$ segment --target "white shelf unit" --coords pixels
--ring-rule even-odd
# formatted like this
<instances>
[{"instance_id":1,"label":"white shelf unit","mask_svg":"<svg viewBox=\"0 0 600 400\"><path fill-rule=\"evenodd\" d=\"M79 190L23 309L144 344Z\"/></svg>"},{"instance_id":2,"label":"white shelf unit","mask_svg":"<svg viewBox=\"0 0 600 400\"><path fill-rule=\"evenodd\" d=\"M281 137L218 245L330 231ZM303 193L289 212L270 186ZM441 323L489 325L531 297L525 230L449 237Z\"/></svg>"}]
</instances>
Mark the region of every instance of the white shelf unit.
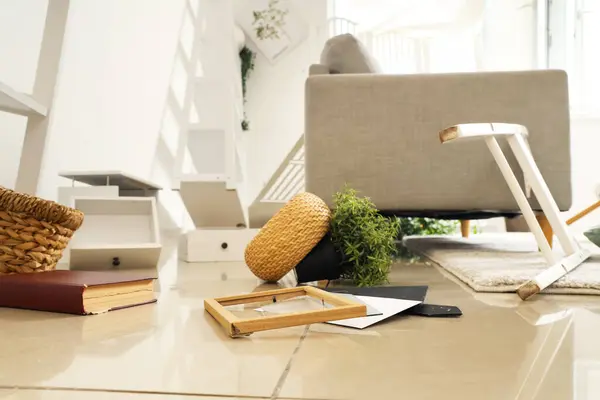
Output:
<instances>
[{"instance_id":1,"label":"white shelf unit","mask_svg":"<svg viewBox=\"0 0 600 400\"><path fill-rule=\"evenodd\" d=\"M243 105L243 100L241 92L241 82L240 71L236 74L228 75L223 78L212 78L208 76L199 76L195 78L195 92L196 94L194 104L196 109L197 121L191 121L190 130L213 129L222 129L230 122L236 123L236 127L240 126L244 116Z\"/></svg>"},{"instance_id":2,"label":"white shelf unit","mask_svg":"<svg viewBox=\"0 0 600 400\"><path fill-rule=\"evenodd\" d=\"M181 197L196 226L201 230L207 228L223 228L231 230L248 225L247 208L243 201L245 188L243 174L245 162L241 125L244 118L241 79L241 67L239 58L240 30L236 29L233 0L204 0L200 3L201 11L194 19L194 43L186 59L190 67L185 69L187 79L178 79L186 82L181 109L176 115L182 128L178 143L175 171L176 181L175 189L179 189Z\"/></svg>"},{"instance_id":3,"label":"white shelf unit","mask_svg":"<svg viewBox=\"0 0 600 400\"><path fill-rule=\"evenodd\" d=\"M69 265L71 269L99 270L106 269L133 269L137 268L152 269L157 267L162 247L160 243L160 238L157 219L156 200L152 197L118 197L112 198L74 197L74 207L85 213L84 222L72 239L69 246L70 252Z\"/></svg>"},{"instance_id":4,"label":"white shelf unit","mask_svg":"<svg viewBox=\"0 0 600 400\"><path fill-rule=\"evenodd\" d=\"M99 188L116 188L118 196L130 196L134 197L149 196L154 196L162 187L155 183L120 170L91 170L87 171L60 171L58 175L72 181L71 187L59 187L59 200L62 192L64 202L69 200L67 198L69 192L72 192L72 196L89 197L112 197L112 191L115 189L110 189L108 196L95 194L104 191ZM88 186L75 186L76 182Z\"/></svg>"},{"instance_id":5,"label":"white shelf unit","mask_svg":"<svg viewBox=\"0 0 600 400\"><path fill-rule=\"evenodd\" d=\"M6 112L24 116L39 116L43 117L47 116L48 111L46 107L34 99L29 95L15 91L9 86L0 81L0 110Z\"/></svg>"},{"instance_id":6,"label":"white shelf unit","mask_svg":"<svg viewBox=\"0 0 600 400\"><path fill-rule=\"evenodd\" d=\"M224 177L216 175L211 176L207 175L189 175L182 178L179 191L186 208L196 227L201 228L235 228L241 224L247 226L247 219L238 189L229 190L226 186L226 181Z\"/></svg>"},{"instance_id":7,"label":"white shelf unit","mask_svg":"<svg viewBox=\"0 0 600 400\"><path fill-rule=\"evenodd\" d=\"M226 144L223 129L216 128L202 127L198 124L195 124L190 127L187 140L190 159L190 165L193 169L183 172L192 172L196 175L216 175L226 177L226 167L224 157Z\"/></svg>"},{"instance_id":8,"label":"white shelf unit","mask_svg":"<svg viewBox=\"0 0 600 400\"><path fill-rule=\"evenodd\" d=\"M123 197L135 197L156 196L157 192L163 188L160 185L119 170L91 170L87 171L60 171L58 175L72 181L71 186L63 186L58 188L58 203L74 208L74 198L79 197L108 198ZM81 186L74 186L77 182ZM63 260L68 262L68 257Z\"/></svg>"},{"instance_id":9,"label":"white shelf unit","mask_svg":"<svg viewBox=\"0 0 600 400\"><path fill-rule=\"evenodd\" d=\"M111 198L119 197L119 186L83 186L61 187L58 188L58 203L70 207L74 207L74 198L79 197Z\"/></svg>"},{"instance_id":10,"label":"white shelf unit","mask_svg":"<svg viewBox=\"0 0 600 400\"><path fill-rule=\"evenodd\" d=\"M246 160L243 154L241 124L244 117L239 54L239 37L236 42L236 29L233 4L233 0L206 0L201 3L202 7L202 16L196 26L196 41L191 64L200 66L189 71L187 93L189 93L189 107L183 107L181 116L190 118L181 122L185 125L178 144L176 173L179 181L184 176L188 183L192 175L201 176L207 174L226 176L227 189L236 189L242 179L243 164Z\"/></svg>"}]
</instances>

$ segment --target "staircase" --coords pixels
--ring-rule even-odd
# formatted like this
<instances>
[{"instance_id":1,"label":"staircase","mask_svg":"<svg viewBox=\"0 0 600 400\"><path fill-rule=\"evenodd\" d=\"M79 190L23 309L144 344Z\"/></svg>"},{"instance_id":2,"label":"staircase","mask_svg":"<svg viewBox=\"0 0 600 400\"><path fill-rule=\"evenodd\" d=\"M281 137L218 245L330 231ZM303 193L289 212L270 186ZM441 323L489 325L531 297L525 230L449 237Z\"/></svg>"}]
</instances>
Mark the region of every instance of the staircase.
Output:
<instances>
[{"instance_id":1,"label":"staircase","mask_svg":"<svg viewBox=\"0 0 600 400\"><path fill-rule=\"evenodd\" d=\"M278 168L256 198L249 207L249 218L250 228L260 228L286 203L296 194L305 190L304 157L304 135L301 135L297 142L283 160Z\"/></svg>"}]
</instances>

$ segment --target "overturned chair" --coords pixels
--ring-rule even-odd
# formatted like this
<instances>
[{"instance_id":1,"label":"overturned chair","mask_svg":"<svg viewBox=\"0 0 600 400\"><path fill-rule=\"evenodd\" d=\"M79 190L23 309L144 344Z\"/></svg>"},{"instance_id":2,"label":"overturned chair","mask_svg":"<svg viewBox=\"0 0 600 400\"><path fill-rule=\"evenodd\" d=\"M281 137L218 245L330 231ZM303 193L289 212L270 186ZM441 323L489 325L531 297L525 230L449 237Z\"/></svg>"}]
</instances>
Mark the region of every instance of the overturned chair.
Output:
<instances>
[{"instance_id":1,"label":"overturned chair","mask_svg":"<svg viewBox=\"0 0 600 400\"><path fill-rule=\"evenodd\" d=\"M582 264L591 255L589 251L580 247L560 215L558 207L533 157L528 144L528 132L525 126L514 124L491 123L473 123L453 126L441 131L439 135L440 141L444 144L455 142L464 143L469 141L478 140L484 142L498 166L529 227L535 238L539 248L549 267L534 278L517 289L519 296L524 300L541 291ZM528 201L532 189L542 208L547 218L550 226L557 236L564 253L560 258L553 253L545 235ZM499 144L497 138L506 139L525 177L526 191L523 191L516 176Z\"/></svg>"}]
</instances>

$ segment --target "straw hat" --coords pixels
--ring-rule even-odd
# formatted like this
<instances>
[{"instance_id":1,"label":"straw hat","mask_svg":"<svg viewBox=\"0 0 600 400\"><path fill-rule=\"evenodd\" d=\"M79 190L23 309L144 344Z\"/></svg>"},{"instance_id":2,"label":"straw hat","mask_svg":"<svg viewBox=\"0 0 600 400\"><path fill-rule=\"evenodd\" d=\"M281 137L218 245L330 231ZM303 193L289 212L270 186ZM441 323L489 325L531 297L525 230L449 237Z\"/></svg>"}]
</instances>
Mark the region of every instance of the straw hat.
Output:
<instances>
[{"instance_id":1,"label":"straw hat","mask_svg":"<svg viewBox=\"0 0 600 400\"><path fill-rule=\"evenodd\" d=\"M245 261L252 272L259 278L271 282L279 280L300 263L325 235L329 230L331 215L331 211L324 201L314 194L304 192L296 195L273 216L246 247L245 254Z\"/></svg>"}]
</instances>

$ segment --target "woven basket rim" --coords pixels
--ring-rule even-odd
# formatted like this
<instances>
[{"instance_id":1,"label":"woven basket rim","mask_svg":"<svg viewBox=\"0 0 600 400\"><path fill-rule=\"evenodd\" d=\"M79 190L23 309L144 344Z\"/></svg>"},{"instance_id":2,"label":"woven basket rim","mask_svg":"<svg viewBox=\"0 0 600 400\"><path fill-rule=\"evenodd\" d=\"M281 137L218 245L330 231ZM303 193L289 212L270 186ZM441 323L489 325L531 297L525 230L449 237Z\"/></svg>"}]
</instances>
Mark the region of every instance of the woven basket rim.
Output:
<instances>
[{"instance_id":1,"label":"woven basket rim","mask_svg":"<svg viewBox=\"0 0 600 400\"><path fill-rule=\"evenodd\" d=\"M8 211L10 212L27 214L38 220L58 224L73 231L78 229L83 222L84 215L81 211L55 202L50 200L46 200L35 196L19 192L0 186L0 210Z\"/></svg>"}]
</instances>

